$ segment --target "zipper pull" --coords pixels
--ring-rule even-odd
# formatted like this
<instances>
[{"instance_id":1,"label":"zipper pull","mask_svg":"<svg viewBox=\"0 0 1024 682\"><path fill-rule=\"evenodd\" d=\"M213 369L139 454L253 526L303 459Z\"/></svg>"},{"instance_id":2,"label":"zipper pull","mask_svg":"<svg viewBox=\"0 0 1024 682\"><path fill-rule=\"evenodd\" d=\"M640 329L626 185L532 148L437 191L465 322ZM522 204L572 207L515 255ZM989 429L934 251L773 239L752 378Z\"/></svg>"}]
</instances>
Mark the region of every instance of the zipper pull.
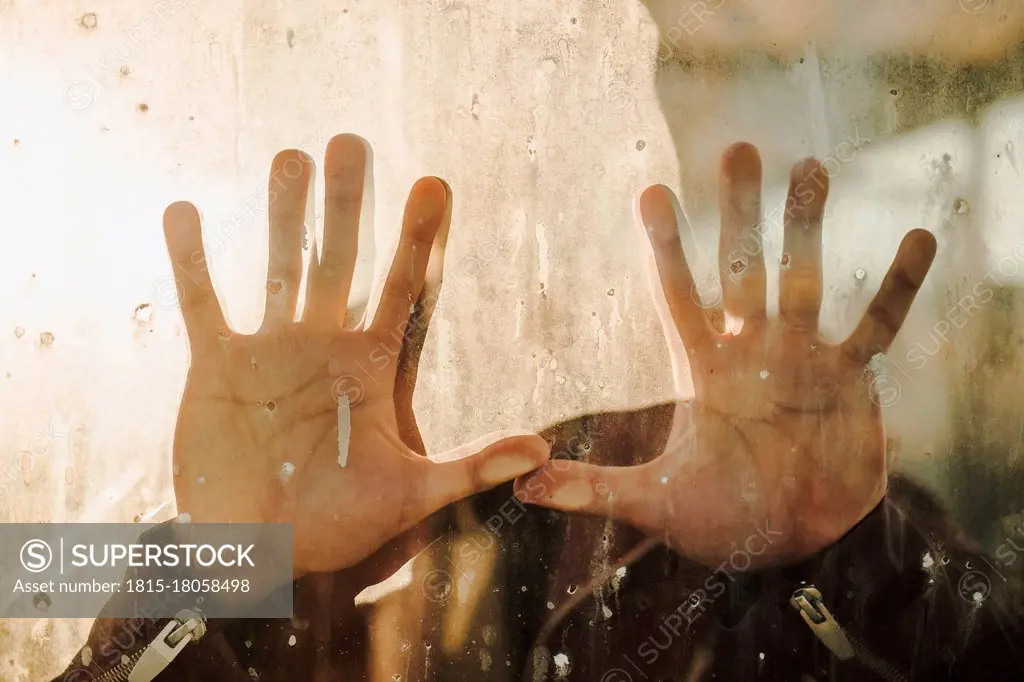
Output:
<instances>
[{"instance_id":1,"label":"zipper pull","mask_svg":"<svg viewBox=\"0 0 1024 682\"><path fill-rule=\"evenodd\" d=\"M790 600L790 604L799 611L803 619L816 635L832 652L839 660L848 660L855 657L855 651L850 641L838 623L823 603L821 593L812 585L807 587L796 590Z\"/></svg>"},{"instance_id":2,"label":"zipper pull","mask_svg":"<svg viewBox=\"0 0 1024 682\"><path fill-rule=\"evenodd\" d=\"M205 635L206 631L205 621L200 614L189 610L181 610L173 620L168 622L161 632L146 648L131 670L128 682L150 682L167 667L190 642L197 641Z\"/></svg>"}]
</instances>

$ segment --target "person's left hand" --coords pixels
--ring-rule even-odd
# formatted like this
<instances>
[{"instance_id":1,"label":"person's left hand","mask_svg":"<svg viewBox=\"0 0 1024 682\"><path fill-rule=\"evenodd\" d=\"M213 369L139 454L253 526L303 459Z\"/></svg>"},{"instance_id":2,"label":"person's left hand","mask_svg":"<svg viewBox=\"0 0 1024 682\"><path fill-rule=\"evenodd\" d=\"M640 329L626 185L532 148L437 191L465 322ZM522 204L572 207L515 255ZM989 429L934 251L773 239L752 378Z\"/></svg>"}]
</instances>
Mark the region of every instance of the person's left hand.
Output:
<instances>
[{"instance_id":1,"label":"person's left hand","mask_svg":"<svg viewBox=\"0 0 1024 682\"><path fill-rule=\"evenodd\" d=\"M412 374L399 386L399 352L410 329L410 317L422 292L434 237L450 221L451 197L446 184L435 178L420 179L412 189L396 254L373 319L361 329L344 329L345 310L356 256L355 248L367 155L361 139L339 135L327 145L325 239L322 257L313 258L302 319L295 320L302 265L303 221L312 171L312 161L299 151L281 152L272 164L269 207L271 237L266 310L262 326L255 334L241 335L227 326L204 259L198 211L189 203L172 204L165 213L165 237L182 295L181 306L192 357L174 439L175 491L179 510L196 522L293 523L295 576L351 568L440 508L532 470L547 460L548 446L540 436L488 437L436 458L422 457L408 442L416 428L411 413ZM339 465L339 394L351 403L345 467Z\"/></svg>"},{"instance_id":2,"label":"person's left hand","mask_svg":"<svg viewBox=\"0 0 1024 682\"><path fill-rule=\"evenodd\" d=\"M667 446L654 460L638 466L602 467L581 462L554 462L516 482L517 495L529 502L558 509L610 515L670 544L684 555L711 567L729 559L737 549L746 556L742 563L754 567L800 560L835 542L881 501L886 489L885 441L881 414L866 367L873 355L886 351L899 330L935 256L935 237L921 229L908 233L880 288L854 332L843 343L831 344L819 334L818 319L822 299L821 230L829 179L821 165L812 159L794 166L786 205L779 316L770 320L766 314L766 269L761 236L761 162L755 147L738 143L723 155L720 190L722 222L719 254L725 312L703 308L683 253L670 190L654 185L643 194L640 205L664 294L661 317L671 349L683 341L696 399L678 402ZM677 371L687 363L677 355L674 364ZM709 318L729 322L719 330Z\"/></svg>"}]
</instances>

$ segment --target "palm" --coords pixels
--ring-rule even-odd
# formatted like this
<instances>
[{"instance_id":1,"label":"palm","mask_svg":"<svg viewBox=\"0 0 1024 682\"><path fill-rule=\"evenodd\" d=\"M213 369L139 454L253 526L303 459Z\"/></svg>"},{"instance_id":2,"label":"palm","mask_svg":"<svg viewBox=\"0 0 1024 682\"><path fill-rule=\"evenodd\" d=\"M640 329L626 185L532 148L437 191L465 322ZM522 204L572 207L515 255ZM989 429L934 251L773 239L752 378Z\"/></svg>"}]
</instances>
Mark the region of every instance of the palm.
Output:
<instances>
[{"instance_id":1,"label":"palm","mask_svg":"<svg viewBox=\"0 0 1024 682\"><path fill-rule=\"evenodd\" d=\"M806 557L838 539L879 502L885 490L885 447L881 413L872 394L866 366L873 354L886 350L898 330L935 254L934 238L919 230L907 236L876 298L853 334L840 345L822 339L817 328L821 299L820 229L828 183L820 165L809 161L795 167L787 207L779 318L766 318L765 267L760 241L760 162L754 147L736 144L723 158L721 264L724 316L704 309L682 252L670 191L662 187L649 188L640 201L664 294L661 311L671 349L684 345L688 363L673 357L679 383L679 368L688 364L695 399L677 404L670 438L661 456L641 466L605 468L577 462L556 474L551 496L530 501L558 508L612 514L667 542L684 554L711 566L729 558L737 548L746 548L745 564L762 565ZM810 185L817 190L803 204L794 199ZM721 329L711 324L710 318L727 320Z\"/></svg>"},{"instance_id":2,"label":"palm","mask_svg":"<svg viewBox=\"0 0 1024 682\"><path fill-rule=\"evenodd\" d=\"M164 224L171 258L181 276L182 307L193 355L174 438L175 488L179 509L195 521L293 523L296 574L336 570L354 565L443 506L536 467L547 455L540 437L504 439L477 453L467 446L445 456L446 463L431 461L409 446L420 438L411 411L411 386L415 369L389 354L397 337L404 352L407 338L420 335L410 310L422 310L427 263L444 250L432 241L445 230L450 200L442 183L433 179L419 182L410 198L401 240L373 322L360 330L344 330L344 307L354 263L354 237L363 172L350 166L361 149L343 135L329 145L324 257L312 267L303 319L294 321L301 262L301 231L310 171L304 157L280 155L274 166L279 168L298 158L301 170L271 206L271 254L268 278L268 302L263 327L254 335L232 333L222 315L207 270L193 254L202 253L198 217L190 204L169 207ZM339 441L339 399L350 423Z\"/></svg>"},{"instance_id":3,"label":"palm","mask_svg":"<svg viewBox=\"0 0 1024 682\"><path fill-rule=\"evenodd\" d=\"M681 404L675 419L687 429L667 444L664 465L671 484L666 491L672 511L664 526L645 530L687 540L677 543L696 559L711 562L719 557L722 546L740 545L766 527L783 535L772 535L772 551L804 555L840 536L858 520L882 489L885 459L883 427L879 408L873 403L863 378L864 368L843 358L838 348L809 333L788 334L780 325L770 324L761 329L722 339L720 346L692 366L697 392L695 402Z\"/></svg>"}]
</instances>

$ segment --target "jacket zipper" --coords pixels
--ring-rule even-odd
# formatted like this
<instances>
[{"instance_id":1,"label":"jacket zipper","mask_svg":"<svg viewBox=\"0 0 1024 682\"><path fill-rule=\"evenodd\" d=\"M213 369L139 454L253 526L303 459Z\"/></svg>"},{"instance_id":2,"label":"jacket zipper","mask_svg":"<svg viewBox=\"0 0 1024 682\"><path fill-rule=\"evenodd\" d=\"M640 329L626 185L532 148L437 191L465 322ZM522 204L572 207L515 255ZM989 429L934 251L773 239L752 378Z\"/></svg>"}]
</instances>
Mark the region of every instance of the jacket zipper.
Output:
<instances>
[{"instance_id":1,"label":"jacket zipper","mask_svg":"<svg viewBox=\"0 0 1024 682\"><path fill-rule=\"evenodd\" d=\"M125 658L116 666L97 678L94 682L150 682L166 668L189 643L197 641L206 634L206 618L196 611L181 610L176 617L167 623L156 638L146 646Z\"/></svg>"},{"instance_id":2,"label":"jacket zipper","mask_svg":"<svg viewBox=\"0 0 1024 682\"><path fill-rule=\"evenodd\" d=\"M820 592L812 585L796 590L789 603L799 611L804 621L814 633L837 658L844 661L854 658L888 682L909 682L907 677L887 661L876 656L858 640L844 630L825 606Z\"/></svg>"}]
</instances>

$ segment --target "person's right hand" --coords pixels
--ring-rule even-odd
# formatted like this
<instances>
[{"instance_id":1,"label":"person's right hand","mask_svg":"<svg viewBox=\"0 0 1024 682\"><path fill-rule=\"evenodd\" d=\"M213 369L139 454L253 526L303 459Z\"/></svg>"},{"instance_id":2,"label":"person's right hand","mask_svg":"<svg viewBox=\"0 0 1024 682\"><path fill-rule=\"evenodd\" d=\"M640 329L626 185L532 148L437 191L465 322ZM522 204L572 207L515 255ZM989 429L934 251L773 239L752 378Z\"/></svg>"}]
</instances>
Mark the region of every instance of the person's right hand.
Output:
<instances>
[{"instance_id":1,"label":"person's right hand","mask_svg":"<svg viewBox=\"0 0 1024 682\"><path fill-rule=\"evenodd\" d=\"M331 140L326 153L326 204L323 254L312 263L302 319L295 320L302 265L303 223L312 168L311 160L299 151L283 151L273 161L269 196L270 248L266 309L262 327L253 335L238 334L229 327L216 297L204 255L198 211L189 203L173 203L164 214L165 237L179 287L181 307L192 356L174 438L175 490L179 512L195 522L293 523L295 575L338 570L355 565L441 507L524 474L546 462L549 448L540 436L518 436L463 446L434 459L419 456L401 437L414 428L396 414L398 355L413 307L422 290L434 235L450 221L451 199L446 183L427 177L415 183L407 203L400 242L373 321L356 330L344 329L346 305L356 258L357 233L367 158L363 140L345 134ZM346 467L339 466L338 399L342 394L351 403L351 424Z\"/></svg>"},{"instance_id":2,"label":"person's right hand","mask_svg":"<svg viewBox=\"0 0 1024 682\"><path fill-rule=\"evenodd\" d=\"M912 230L905 238L876 295L851 336L837 344L821 337L818 324L823 292L821 246L828 177L820 163L810 159L793 167L785 217L778 318L766 315L766 268L762 240L760 157L752 144L737 144L723 155L720 191L722 222L719 256L724 311L703 306L682 249L671 192L663 186L653 186L643 193L640 207L660 279L661 318L671 350L684 345L689 364L675 352L673 364L679 389L687 382L679 374L689 368L696 399L677 403L670 441L657 458L638 466L602 467L580 462L550 465L517 482L517 490L527 501L561 510L608 514L666 542L686 556L712 567L744 549L748 567L798 561L836 542L882 500L887 486L883 419L866 364L874 355L885 352L899 330L937 252L935 238L924 230ZM709 318L729 321L718 329Z\"/></svg>"}]
</instances>

